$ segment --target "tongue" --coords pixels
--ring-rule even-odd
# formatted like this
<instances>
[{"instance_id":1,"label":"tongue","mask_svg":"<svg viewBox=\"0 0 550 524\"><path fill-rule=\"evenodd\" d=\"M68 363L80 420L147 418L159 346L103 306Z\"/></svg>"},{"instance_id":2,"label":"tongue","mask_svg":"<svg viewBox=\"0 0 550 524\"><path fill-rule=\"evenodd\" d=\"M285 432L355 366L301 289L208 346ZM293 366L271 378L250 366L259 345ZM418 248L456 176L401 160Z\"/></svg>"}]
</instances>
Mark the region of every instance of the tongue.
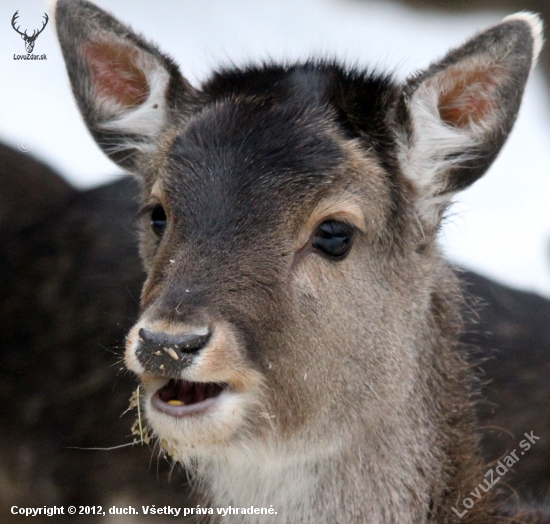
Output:
<instances>
[{"instance_id":1,"label":"tongue","mask_svg":"<svg viewBox=\"0 0 550 524\"><path fill-rule=\"evenodd\" d=\"M218 395L222 389L220 385L213 383L191 382L184 380L177 380L171 379L159 392L159 397L161 401L174 405L181 403L185 405L193 404L204 401L204 400Z\"/></svg>"}]
</instances>

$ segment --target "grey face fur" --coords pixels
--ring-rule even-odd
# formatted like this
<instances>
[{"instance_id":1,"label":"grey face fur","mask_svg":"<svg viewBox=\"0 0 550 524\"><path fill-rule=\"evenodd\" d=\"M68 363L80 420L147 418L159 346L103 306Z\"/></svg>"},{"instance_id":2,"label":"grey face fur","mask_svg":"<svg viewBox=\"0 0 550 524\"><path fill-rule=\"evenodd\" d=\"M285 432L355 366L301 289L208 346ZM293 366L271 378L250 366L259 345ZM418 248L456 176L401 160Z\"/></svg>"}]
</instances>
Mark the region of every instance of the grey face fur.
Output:
<instances>
[{"instance_id":1,"label":"grey face fur","mask_svg":"<svg viewBox=\"0 0 550 524\"><path fill-rule=\"evenodd\" d=\"M59 1L56 8L56 26L76 99L93 136L107 154L141 179L143 191L142 255L149 275L142 294L142 315L128 336L126 362L144 385L143 406L150 428L170 455L193 469L213 505L276 507L278 522L458 522L450 507L484 477L475 452L471 415L469 373L455 341L460 328L458 288L436 245L436 231L452 195L480 177L494 160L514 124L526 81L541 46L541 23L535 16L522 13L507 18L399 86L388 76L346 70L330 62L310 62L289 66L268 65L218 72L198 90L189 85L169 58L92 3ZM488 495L460 522L491 522L494 511Z\"/></svg>"}]
</instances>

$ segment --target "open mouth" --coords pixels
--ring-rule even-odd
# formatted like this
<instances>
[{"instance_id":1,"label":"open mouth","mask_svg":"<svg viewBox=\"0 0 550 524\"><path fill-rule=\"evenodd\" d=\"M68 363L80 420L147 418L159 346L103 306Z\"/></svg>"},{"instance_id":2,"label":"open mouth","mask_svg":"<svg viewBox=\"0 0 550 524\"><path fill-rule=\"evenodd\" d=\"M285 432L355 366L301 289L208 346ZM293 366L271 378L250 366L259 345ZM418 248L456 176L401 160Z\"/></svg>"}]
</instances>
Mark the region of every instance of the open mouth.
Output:
<instances>
[{"instance_id":1,"label":"open mouth","mask_svg":"<svg viewBox=\"0 0 550 524\"><path fill-rule=\"evenodd\" d=\"M227 384L200 382L194 382L178 379L171 379L168 383L156 392L153 396L151 400L153 407L166 414L176 417L181 417L202 412L212 405L220 395L227 388Z\"/></svg>"}]
</instances>

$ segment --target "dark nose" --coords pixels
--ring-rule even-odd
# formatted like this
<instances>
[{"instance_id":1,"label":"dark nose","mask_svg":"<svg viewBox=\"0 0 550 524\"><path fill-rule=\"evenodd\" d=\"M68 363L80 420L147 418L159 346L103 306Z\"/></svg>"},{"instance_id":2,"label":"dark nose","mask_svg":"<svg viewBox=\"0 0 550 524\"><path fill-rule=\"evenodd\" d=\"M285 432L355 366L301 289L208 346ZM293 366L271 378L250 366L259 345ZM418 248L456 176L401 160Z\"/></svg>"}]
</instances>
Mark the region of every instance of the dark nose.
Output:
<instances>
[{"instance_id":1,"label":"dark nose","mask_svg":"<svg viewBox=\"0 0 550 524\"><path fill-rule=\"evenodd\" d=\"M180 373L183 369L191 364L195 355L208 344L211 336L210 330L202 334L190 333L178 335L173 335L162 332L151 332L143 328L138 333L139 342L136 351L136 357L148 373L175 378L179 378Z\"/></svg>"}]
</instances>

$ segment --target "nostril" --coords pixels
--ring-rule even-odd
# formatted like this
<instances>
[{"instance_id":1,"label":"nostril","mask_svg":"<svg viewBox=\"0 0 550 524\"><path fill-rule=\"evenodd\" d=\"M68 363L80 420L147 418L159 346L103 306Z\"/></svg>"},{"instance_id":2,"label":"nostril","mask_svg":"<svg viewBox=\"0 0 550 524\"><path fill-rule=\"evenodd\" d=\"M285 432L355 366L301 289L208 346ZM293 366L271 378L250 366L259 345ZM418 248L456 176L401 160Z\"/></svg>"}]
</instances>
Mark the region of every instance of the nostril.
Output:
<instances>
[{"instance_id":1,"label":"nostril","mask_svg":"<svg viewBox=\"0 0 550 524\"><path fill-rule=\"evenodd\" d=\"M210 331L205 334L188 334L175 337L173 343L177 345L177 350L181 353L192 353L200 351L204 347L205 347L210 339Z\"/></svg>"},{"instance_id":2,"label":"nostril","mask_svg":"<svg viewBox=\"0 0 550 524\"><path fill-rule=\"evenodd\" d=\"M194 353L198 352L205 347L210 339L211 335L209 330L199 333L189 333L178 335L173 335L161 332L151 332L141 327L138 334L139 338L146 347L150 350L163 350L173 357L178 355Z\"/></svg>"}]
</instances>

